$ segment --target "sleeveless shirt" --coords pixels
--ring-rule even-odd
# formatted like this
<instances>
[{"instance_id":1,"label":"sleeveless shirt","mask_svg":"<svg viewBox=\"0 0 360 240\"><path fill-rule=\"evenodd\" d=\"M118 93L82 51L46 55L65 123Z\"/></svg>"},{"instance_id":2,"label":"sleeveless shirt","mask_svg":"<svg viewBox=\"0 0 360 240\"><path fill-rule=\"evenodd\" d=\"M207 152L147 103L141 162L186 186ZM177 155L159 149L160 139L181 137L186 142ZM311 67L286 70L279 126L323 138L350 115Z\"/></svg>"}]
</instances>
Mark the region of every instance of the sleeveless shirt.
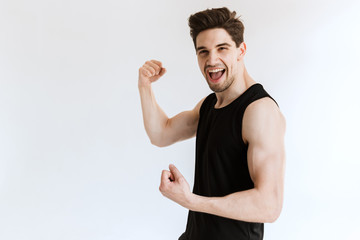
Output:
<instances>
[{"instance_id":1,"label":"sleeveless shirt","mask_svg":"<svg viewBox=\"0 0 360 240\"><path fill-rule=\"evenodd\" d=\"M248 89L232 102L226 106L218 109L214 108L217 101L215 93L210 94L204 101L201 107L196 139L195 181L194 182L193 193L199 195L209 197L221 197L235 192L242 191L254 188L254 183L252 182L248 168L247 157L247 153L248 145L243 142L242 135L242 122L244 113L248 105L257 100L264 97L271 97L264 89L261 84L257 83L248 88ZM186 231L180 236L179 240L259 240L263 239L264 224L240 221L200 212L189 211Z\"/></svg>"}]
</instances>

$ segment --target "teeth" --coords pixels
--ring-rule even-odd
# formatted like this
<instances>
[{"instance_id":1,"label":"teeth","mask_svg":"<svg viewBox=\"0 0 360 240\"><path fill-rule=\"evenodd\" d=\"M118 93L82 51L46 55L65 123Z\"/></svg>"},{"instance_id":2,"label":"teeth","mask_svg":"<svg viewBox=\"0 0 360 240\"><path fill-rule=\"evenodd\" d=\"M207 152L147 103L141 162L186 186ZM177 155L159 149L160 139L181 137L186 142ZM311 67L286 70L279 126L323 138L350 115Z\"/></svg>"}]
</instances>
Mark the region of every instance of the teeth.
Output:
<instances>
[{"instance_id":1,"label":"teeth","mask_svg":"<svg viewBox=\"0 0 360 240\"><path fill-rule=\"evenodd\" d=\"M212 73L216 72L222 71L225 69L211 69L207 71Z\"/></svg>"}]
</instances>

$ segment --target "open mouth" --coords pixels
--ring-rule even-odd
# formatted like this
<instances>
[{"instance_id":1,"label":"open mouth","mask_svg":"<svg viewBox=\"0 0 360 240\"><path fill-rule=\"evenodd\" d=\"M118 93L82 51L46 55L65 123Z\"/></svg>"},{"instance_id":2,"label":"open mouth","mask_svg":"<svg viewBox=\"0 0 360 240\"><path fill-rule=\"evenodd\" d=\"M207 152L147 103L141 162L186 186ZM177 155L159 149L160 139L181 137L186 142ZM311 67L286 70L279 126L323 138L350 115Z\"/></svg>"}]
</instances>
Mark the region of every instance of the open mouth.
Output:
<instances>
[{"instance_id":1,"label":"open mouth","mask_svg":"<svg viewBox=\"0 0 360 240\"><path fill-rule=\"evenodd\" d=\"M225 73L225 69L221 68L216 68L212 69L208 69L207 72L209 79L214 82L218 81L223 75Z\"/></svg>"}]
</instances>

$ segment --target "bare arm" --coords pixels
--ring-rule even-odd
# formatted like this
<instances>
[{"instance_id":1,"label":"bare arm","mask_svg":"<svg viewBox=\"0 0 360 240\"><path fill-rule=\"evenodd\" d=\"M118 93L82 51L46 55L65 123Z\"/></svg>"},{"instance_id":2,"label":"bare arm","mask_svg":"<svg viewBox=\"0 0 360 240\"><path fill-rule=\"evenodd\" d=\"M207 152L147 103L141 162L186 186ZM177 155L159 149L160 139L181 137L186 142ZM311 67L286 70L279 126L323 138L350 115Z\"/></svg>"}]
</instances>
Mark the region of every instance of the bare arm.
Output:
<instances>
[{"instance_id":1,"label":"bare arm","mask_svg":"<svg viewBox=\"0 0 360 240\"><path fill-rule=\"evenodd\" d=\"M162 67L162 63L156 60L152 60L146 62L139 70L139 80L138 84L141 102L145 129L150 139L152 144L161 147L170 145L178 141L184 140L195 136L199 117L199 110L203 99L198 103L193 110L182 112L171 118L168 117L161 108L156 101L154 94L152 90L151 83L156 81L166 73L166 69Z\"/></svg>"},{"instance_id":2,"label":"bare arm","mask_svg":"<svg viewBox=\"0 0 360 240\"><path fill-rule=\"evenodd\" d=\"M233 193L223 197L205 197L193 194L188 190L186 180L175 167L168 172L163 172L163 174L167 174L176 180L167 183L166 179L161 183L160 190L164 195L191 210L195 211L208 213L228 218L251 222L272 222L276 220L280 214L283 200L284 171L285 163L284 143L285 121L279 110L273 101L269 99L261 99L251 104L247 109L244 116L243 125L243 140L249 144L248 153L248 161L249 171L254 184L254 188L249 190Z\"/></svg>"}]
</instances>

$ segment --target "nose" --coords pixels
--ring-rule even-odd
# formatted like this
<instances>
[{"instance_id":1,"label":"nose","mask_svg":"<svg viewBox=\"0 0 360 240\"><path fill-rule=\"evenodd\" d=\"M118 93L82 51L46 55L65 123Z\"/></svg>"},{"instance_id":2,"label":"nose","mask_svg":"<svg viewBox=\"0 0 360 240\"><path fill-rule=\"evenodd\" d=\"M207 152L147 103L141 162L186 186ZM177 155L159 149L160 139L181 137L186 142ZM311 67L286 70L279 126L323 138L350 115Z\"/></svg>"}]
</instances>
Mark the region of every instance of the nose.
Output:
<instances>
[{"instance_id":1,"label":"nose","mask_svg":"<svg viewBox=\"0 0 360 240\"><path fill-rule=\"evenodd\" d=\"M218 56L216 52L214 51L210 51L208 55L207 64L208 65L216 65L217 62L218 64Z\"/></svg>"}]
</instances>

